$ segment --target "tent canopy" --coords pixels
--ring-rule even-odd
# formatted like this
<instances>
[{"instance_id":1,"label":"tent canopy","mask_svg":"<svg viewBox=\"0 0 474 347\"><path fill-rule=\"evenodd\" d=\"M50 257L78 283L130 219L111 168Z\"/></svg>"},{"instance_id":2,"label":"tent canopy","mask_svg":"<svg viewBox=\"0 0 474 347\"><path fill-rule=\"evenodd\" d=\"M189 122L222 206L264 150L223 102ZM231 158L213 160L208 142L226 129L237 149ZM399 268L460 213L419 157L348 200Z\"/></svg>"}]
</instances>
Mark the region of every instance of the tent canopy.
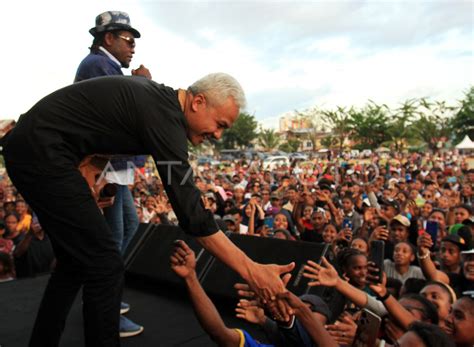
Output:
<instances>
[{"instance_id":1,"label":"tent canopy","mask_svg":"<svg viewBox=\"0 0 474 347\"><path fill-rule=\"evenodd\" d=\"M465 135L464 139L457 145L456 146L457 149L474 149L474 142L470 139L468 135Z\"/></svg>"}]
</instances>

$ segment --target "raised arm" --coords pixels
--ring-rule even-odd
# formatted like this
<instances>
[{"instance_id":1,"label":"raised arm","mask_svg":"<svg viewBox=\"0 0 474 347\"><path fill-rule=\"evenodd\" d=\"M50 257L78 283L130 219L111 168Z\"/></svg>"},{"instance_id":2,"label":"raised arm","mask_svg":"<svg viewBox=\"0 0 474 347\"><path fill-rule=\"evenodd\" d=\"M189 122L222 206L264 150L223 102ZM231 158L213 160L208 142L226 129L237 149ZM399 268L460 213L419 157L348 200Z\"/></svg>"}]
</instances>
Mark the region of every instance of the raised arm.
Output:
<instances>
[{"instance_id":1,"label":"raised arm","mask_svg":"<svg viewBox=\"0 0 474 347\"><path fill-rule=\"evenodd\" d=\"M333 266L323 257L321 265L309 260L307 265L305 267L305 271L303 276L313 280L308 283L309 286L317 286L321 285L329 287L333 287L359 307L365 307L368 301L366 293L353 286L349 283L341 279Z\"/></svg>"},{"instance_id":2,"label":"raised arm","mask_svg":"<svg viewBox=\"0 0 474 347\"><path fill-rule=\"evenodd\" d=\"M389 314L406 330L410 324L416 320L414 316L399 303L388 291L385 284L386 282L386 277L384 272L383 274L383 279L382 283L374 284L376 283L370 285L370 288L376 293L379 298L379 300L383 302Z\"/></svg>"},{"instance_id":3,"label":"raised arm","mask_svg":"<svg viewBox=\"0 0 474 347\"><path fill-rule=\"evenodd\" d=\"M204 291L196 275L195 269L196 261L194 253L183 240L176 242L174 251L171 257L171 266L173 271L179 276L184 279L195 313L201 326L212 339L220 346L225 346L234 347L239 346L240 340L240 335L236 330L228 328L223 321L215 306Z\"/></svg>"},{"instance_id":4,"label":"raised arm","mask_svg":"<svg viewBox=\"0 0 474 347\"><path fill-rule=\"evenodd\" d=\"M425 232L419 236L417 240L418 252L417 257L418 255L419 264L422 270L424 275L427 279L442 282L448 284L450 283L449 278L446 273L436 269L435 265L431 259L430 254L430 249L433 244L431 237L428 233Z\"/></svg>"}]
</instances>

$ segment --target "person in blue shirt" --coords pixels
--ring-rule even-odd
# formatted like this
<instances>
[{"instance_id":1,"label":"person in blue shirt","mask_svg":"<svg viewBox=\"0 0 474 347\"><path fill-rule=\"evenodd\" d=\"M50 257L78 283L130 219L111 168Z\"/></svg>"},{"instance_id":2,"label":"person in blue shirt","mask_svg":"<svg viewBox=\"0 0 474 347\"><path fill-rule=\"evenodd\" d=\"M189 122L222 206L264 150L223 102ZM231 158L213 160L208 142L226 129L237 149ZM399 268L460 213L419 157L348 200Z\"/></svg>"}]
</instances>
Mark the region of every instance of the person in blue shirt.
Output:
<instances>
[{"instance_id":1,"label":"person in blue shirt","mask_svg":"<svg viewBox=\"0 0 474 347\"><path fill-rule=\"evenodd\" d=\"M239 329L233 329L226 326L212 301L207 295L199 282L195 269L196 265L196 259L194 253L185 242L181 240L175 241L175 248L170 258L172 270L183 279L191 300L196 315L202 327L214 342L219 346L233 347L237 346L242 347L275 346L262 343L254 339L247 331ZM338 346L324 327L321 321L315 317L310 307L299 298L288 291L277 295L277 299L285 302L292 310L297 320L308 334L310 339L318 346Z\"/></svg>"},{"instance_id":2,"label":"person in blue shirt","mask_svg":"<svg viewBox=\"0 0 474 347\"><path fill-rule=\"evenodd\" d=\"M108 11L96 16L96 26L90 29L90 33L94 38L89 54L81 62L77 70L74 82L78 82L96 77L115 75L123 75L122 68L128 68L135 52L135 39L140 38L140 33L131 26L130 19L127 13L119 11ZM129 243L138 228L139 221L132 195L128 186L134 183L134 167L143 167L147 156L134 156L132 157L114 158L109 162L106 177L107 182L115 184L117 189L112 205L104 209L104 215L113 233L114 241L123 256ZM137 335L143 332L144 328L121 314L120 319L120 337L129 337ZM151 75L148 69L141 65L138 69L132 71L132 75L140 76L151 79ZM124 314L130 310L130 304L121 301L120 313Z\"/></svg>"}]
</instances>

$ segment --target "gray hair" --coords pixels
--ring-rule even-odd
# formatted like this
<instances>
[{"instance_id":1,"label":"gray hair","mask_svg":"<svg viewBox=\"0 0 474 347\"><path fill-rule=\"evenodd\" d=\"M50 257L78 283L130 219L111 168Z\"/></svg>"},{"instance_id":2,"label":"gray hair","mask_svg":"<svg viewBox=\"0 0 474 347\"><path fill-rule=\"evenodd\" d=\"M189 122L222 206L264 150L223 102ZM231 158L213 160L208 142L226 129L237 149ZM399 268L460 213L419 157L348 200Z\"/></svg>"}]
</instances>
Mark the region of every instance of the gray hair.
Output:
<instances>
[{"instance_id":1,"label":"gray hair","mask_svg":"<svg viewBox=\"0 0 474 347\"><path fill-rule=\"evenodd\" d=\"M216 105L221 105L230 97L232 97L236 104L240 109L244 109L246 106L246 100L244 92L241 86L237 80L231 76L225 73L212 73L205 76L192 84L188 89L193 95L200 93L204 94L210 103Z\"/></svg>"}]
</instances>

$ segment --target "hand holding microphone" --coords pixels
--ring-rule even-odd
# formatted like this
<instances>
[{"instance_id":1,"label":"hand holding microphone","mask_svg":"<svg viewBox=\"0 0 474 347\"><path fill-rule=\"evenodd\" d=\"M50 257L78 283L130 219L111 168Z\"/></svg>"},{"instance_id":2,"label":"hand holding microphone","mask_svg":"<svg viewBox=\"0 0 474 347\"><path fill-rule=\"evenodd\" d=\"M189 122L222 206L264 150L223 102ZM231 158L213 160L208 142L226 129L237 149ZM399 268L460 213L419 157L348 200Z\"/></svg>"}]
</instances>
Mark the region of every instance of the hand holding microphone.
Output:
<instances>
[{"instance_id":1,"label":"hand holding microphone","mask_svg":"<svg viewBox=\"0 0 474 347\"><path fill-rule=\"evenodd\" d=\"M150 71L142 64L141 64L138 69L132 69L131 73L132 73L133 76L141 76L151 80L152 78Z\"/></svg>"}]
</instances>

